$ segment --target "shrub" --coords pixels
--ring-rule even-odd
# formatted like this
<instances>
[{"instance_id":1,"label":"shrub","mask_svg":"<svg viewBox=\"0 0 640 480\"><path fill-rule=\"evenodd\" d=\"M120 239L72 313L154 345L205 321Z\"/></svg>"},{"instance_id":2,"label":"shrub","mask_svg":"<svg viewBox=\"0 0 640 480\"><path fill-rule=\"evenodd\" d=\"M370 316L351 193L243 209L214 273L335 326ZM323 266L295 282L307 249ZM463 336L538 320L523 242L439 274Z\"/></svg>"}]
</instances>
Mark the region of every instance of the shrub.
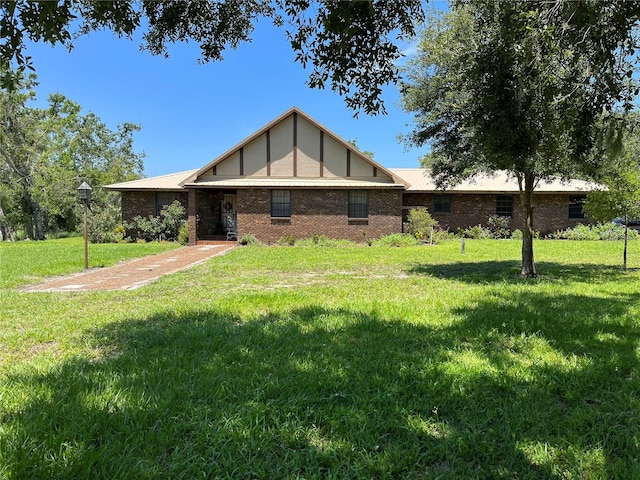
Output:
<instances>
[{"instance_id":1,"label":"shrub","mask_svg":"<svg viewBox=\"0 0 640 480\"><path fill-rule=\"evenodd\" d=\"M257 245L261 243L258 240L254 235L250 234L243 234L239 242L243 245Z\"/></svg>"},{"instance_id":2,"label":"shrub","mask_svg":"<svg viewBox=\"0 0 640 480\"><path fill-rule=\"evenodd\" d=\"M521 230L520 229L516 229L511 232L511 234L509 238L515 240L522 240L523 238L523 234ZM539 230L534 230L533 233L533 238L538 239L541 237L540 232Z\"/></svg>"},{"instance_id":3,"label":"shrub","mask_svg":"<svg viewBox=\"0 0 640 480\"><path fill-rule=\"evenodd\" d=\"M141 239L148 242L164 240L173 241L177 241L182 227L186 222L185 218L186 211L179 201L175 201L170 205L165 206L161 211L159 216L150 216L146 217L138 216L134 217L131 221L124 224L127 231L129 231L134 239Z\"/></svg>"},{"instance_id":4,"label":"shrub","mask_svg":"<svg viewBox=\"0 0 640 480\"><path fill-rule=\"evenodd\" d=\"M612 223L600 223L591 227L597 233L599 240L609 241L624 240L624 226ZM632 229L628 229L628 239L638 239L638 232Z\"/></svg>"},{"instance_id":5,"label":"shrub","mask_svg":"<svg viewBox=\"0 0 640 480\"><path fill-rule=\"evenodd\" d=\"M164 235L165 239L169 241L177 241L179 236L180 230L185 223L186 211L180 202L176 200L172 203L163 207L160 214L162 230L161 234Z\"/></svg>"},{"instance_id":6,"label":"shrub","mask_svg":"<svg viewBox=\"0 0 640 480\"><path fill-rule=\"evenodd\" d=\"M444 230L440 228L436 228L433 232L433 243L439 243L443 241L444 240L452 240L456 238L456 234L448 230Z\"/></svg>"},{"instance_id":7,"label":"shrub","mask_svg":"<svg viewBox=\"0 0 640 480\"><path fill-rule=\"evenodd\" d=\"M462 237L472 239L485 239L492 238L492 233L481 225L475 225L477 226L468 227L459 231L459 235Z\"/></svg>"},{"instance_id":8,"label":"shrub","mask_svg":"<svg viewBox=\"0 0 640 480\"><path fill-rule=\"evenodd\" d=\"M556 231L548 237L556 239L581 240L598 240L611 241L622 240L624 237L624 227L611 223L602 223L595 225L587 225L579 224L572 228ZM628 233L628 237L631 241L640 237L637 231L629 229Z\"/></svg>"},{"instance_id":9,"label":"shrub","mask_svg":"<svg viewBox=\"0 0 640 480\"><path fill-rule=\"evenodd\" d=\"M295 239L292 235L288 235L286 236L280 237L277 242L278 245L286 245L291 246L295 245Z\"/></svg>"},{"instance_id":10,"label":"shrub","mask_svg":"<svg viewBox=\"0 0 640 480\"><path fill-rule=\"evenodd\" d=\"M421 243L417 238L412 235L396 233L384 236L383 236L373 242L373 245L380 247L403 247L420 245Z\"/></svg>"},{"instance_id":11,"label":"shrub","mask_svg":"<svg viewBox=\"0 0 640 480\"><path fill-rule=\"evenodd\" d=\"M511 237L511 231L509 227L509 218L507 217L497 215L493 215L488 218L487 226L487 230L491 233L491 237L495 239L506 239Z\"/></svg>"},{"instance_id":12,"label":"shrub","mask_svg":"<svg viewBox=\"0 0 640 480\"><path fill-rule=\"evenodd\" d=\"M11 239L14 241L22 241L27 239L26 229L16 229L18 230L13 230L11 233Z\"/></svg>"},{"instance_id":13,"label":"shrub","mask_svg":"<svg viewBox=\"0 0 640 480\"><path fill-rule=\"evenodd\" d=\"M431 232L438 226L438 222L430 215L427 209L423 207L411 209L408 214L408 220L406 224L406 232L420 240L428 240L431 236Z\"/></svg>"},{"instance_id":14,"label":"shrub","mask_svg":"<svg viewBox=\"0 0 640 480\"><path fill-rule=\"evenodd\" d=\"M132 238L149 242L152 241L159 241L162 231L161 220L159 216L151 216L147 217L137 216L130 222L125 223L125 227L131 234Z\"/></svg>"},{"instance_id":15,"label":"shrub","mask_svg":"<svg viewBox=\"0 0 640 480\"><path fill-rule=\"evenodd\" d=\"M598 234L591 227L587 225L578 224L575 228L565 230L565 238L569 240L599 240Z\"/></svg>"},{"instance_id":16,"label":"shrub","mask_svg":"<svg viewBox=\"0 0 640 480\"><path fill-rule=\"evenodd\" d=\"M118 220L120 216L119 209L117 205L109 203L103 206L97 205L93 205L91 214L88 216L87 229L88 240L93 243L114 243L122 240L123 236L119 237L116 233L116 230L119 225ZM82 222L78 227L83 228Z\"/></svg>"},{"instance_id":17,"label":"shrub","mask_svg":"<svg viewBox=\"0 0 640 480\"><path fill-rule=\"evenodd\" d=\"M179 231L177 241L182 245L188 245L189 241L189 227L187 222L184 222Z\"/></svg>"}]
</instances>

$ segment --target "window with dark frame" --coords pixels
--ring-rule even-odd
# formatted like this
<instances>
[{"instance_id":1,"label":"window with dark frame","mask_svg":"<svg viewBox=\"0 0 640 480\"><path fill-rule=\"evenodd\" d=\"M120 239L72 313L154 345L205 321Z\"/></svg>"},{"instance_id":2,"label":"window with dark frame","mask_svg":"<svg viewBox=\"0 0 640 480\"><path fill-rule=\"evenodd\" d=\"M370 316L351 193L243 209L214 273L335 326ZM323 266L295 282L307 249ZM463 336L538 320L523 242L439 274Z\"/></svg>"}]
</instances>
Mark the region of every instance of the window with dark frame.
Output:
<instances>
[{"instance_id":1,"label":"window with dark frame","mask_svg":"<svg viewBox=\"0 0 640 480\"><path fill-rule=\"evenodd\" d=\"M434 197L434 213L451 213L451 198L450 194L436 194Z\"/></svg>"},{"instance_id":2,"label":"window with dark frame","mask_svg":"<svg viewBox=\"0 0 640 480\"><path fill-rule=\"evenodd\" d=\"M291 207L290 190L271 190L271 217L277 217L286 218L291 217Z\"/></svg>"},{"instance_id":3,"label":"window with dark frame","mask_svg":"<svg viewBox=\"0 0 640 480\"><path fill-rule=\"evenodd\" d=\"M504 217L513 217L513 195L496 195L496 215Z\"/></svg>"},{"instance_id":4,"label":"window with dark frame","mask_svg":"<svg viewBox=\"0 0 640 480\"><path fill-rule=\"evenodd\" d=\"M349 193L348 218L368 218L369 213L368 208L368 190L350 190Z\"/></svg>"},{"instance_id":5,"label":"window with dark frame","mask_svg":"<svg viewBox=\"0 0 640 480\"><path fill-rule=\"evenodd\" d=\"M585 217L584 208L585 196L581 195L577 196L569 196L569 219L584 219Z\"/></svg>"},{"instance_id":6,"label":"window with dark frame","mask_svg":"<svg viewBox=\"0 0 640 480\"><path fill-rule=\"evenodd\" d=\"M156 197L156 214L159 215L162 210L165 206L171 205L175 200L180 201L180 192L157 192Z\"/></svg>"}]
</instances>

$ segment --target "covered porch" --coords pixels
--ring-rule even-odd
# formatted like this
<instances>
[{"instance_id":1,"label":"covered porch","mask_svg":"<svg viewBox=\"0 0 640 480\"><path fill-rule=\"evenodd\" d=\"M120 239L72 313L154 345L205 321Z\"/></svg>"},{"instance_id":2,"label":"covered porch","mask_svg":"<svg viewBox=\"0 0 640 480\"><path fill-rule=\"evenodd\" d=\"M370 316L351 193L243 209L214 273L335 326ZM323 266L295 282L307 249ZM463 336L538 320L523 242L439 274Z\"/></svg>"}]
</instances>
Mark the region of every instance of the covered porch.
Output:
<instances>
[{"instance_id":1,"label":"covered porch","mask_svg":"<svg viewBox=\"0 0 640 480\"><path fill-rule=\"evenodd\" d=\"M237 191L233 189L205 188L189 188L188 216L189 232L189 244L194 245L201 243L215 243L227 241L229 234L237 233ZM234 235L233 241L237 240Z\"/></svg>"}]
</instances>

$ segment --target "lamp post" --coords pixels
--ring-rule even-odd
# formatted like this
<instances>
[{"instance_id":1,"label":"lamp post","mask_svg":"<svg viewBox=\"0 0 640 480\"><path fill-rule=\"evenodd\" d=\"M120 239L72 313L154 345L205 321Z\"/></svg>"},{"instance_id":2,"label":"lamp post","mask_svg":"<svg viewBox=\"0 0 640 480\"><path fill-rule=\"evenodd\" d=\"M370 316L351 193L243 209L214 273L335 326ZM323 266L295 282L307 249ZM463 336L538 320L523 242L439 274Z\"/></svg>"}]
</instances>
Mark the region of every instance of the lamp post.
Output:
<instances>
[{"instance_id":1,"label":"lamp post","mask_svg":"<svg viewBox=\"0 0 640 480\"><path fill-rule=\"evenodd\" d=\"M78 196L80 200L84 205L84 269L87 270L88 268L88 247L87 224L87 208L91 197L91 193L92 189L88 183L84 179L78 188Z\"/></svg>"}]
</instances>

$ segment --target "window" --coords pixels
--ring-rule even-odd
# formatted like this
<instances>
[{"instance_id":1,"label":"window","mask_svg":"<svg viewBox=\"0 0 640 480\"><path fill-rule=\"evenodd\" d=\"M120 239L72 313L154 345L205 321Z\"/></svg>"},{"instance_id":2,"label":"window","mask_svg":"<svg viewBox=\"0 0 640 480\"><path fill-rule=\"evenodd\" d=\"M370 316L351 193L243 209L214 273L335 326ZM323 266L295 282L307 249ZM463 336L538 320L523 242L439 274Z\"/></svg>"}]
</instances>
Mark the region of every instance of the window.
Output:
<instances>
[{"instance_id":1,"label":"window","mask_svg":"<svg viewBox=\"0 0 640 480\"><path fill-rule=\"evenodd\" d=\"M585 200L585 196L569 196L569 219L581 219L585 218L584 210L583 209Z\"/></svg>"},{"instance_id":2,"label":"window","mask_svg":"<svg viewBox=\"0 0 640 480\"><path fill-rule=\"evenodd\" d=\"M156 198L156 214L160 214L161 210L166 206L171 205L175 201L180 199L180 192L158 192Z\"/></svg>"},{"instance_id":3,"label":"window","mask_svg":"<svg viewBox=\"0 0 640 480\"><path fill-rule=\"evenodd\" d=\"M271 217L291 217L291 209L290 190L271 190Z\"/></svg>"},{"instance_id":4,"label":"window","mask_svg":"<svg viewBox=\"0 0 640 480\"><path fill-rule=\"evenodd\" d=\"M496 215L506 217L513 217L513 195L496 195Z\"/></svg>"},{"instance_id":5,"label":"window","mask_svg":"<svg viewBox=\"0 0 640 480\"><path fill-rule=\"evenodd\" d=\"M448 194L436 194L434 198L434 213L451 213L451 196Z\"/></svg>"},{"instance_id":6,"label":"window","mask_svg":"<svg viewBox=\"0 0 640 480\"><path fill-rule=\"evenodd\" d=\"M368 191L364 190L350 190L349 193L348 218L368 218Z\"/></svg>"}]
</instances>

